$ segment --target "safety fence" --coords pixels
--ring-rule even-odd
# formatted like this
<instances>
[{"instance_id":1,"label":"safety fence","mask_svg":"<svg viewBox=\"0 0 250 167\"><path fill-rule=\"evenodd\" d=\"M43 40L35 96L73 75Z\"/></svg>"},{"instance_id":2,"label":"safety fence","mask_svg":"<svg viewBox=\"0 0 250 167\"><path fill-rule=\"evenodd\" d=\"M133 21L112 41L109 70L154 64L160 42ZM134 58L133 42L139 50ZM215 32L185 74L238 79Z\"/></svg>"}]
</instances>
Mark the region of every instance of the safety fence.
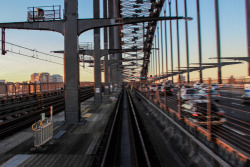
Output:
<instances>
[{"instance_id":1,"label":"safety fence","mask_svg":"<svg viewBox=\"0 0 250 167\"><path fill-rule=\"evenodd\" d=\"M242 88L229 87L224 85L220 85L216 88L212 86L211 82L203 86L197 88L195 84L186 85L188 84L164 85L161 83L153 83L155 82L147 83L143 83L131 85L131 89L137 89L142 94L155 104L164 110L165 112L170 114L189 127L195 129L206 137L206 141L203 137L204 142L216 144L219 148L223 148L217 153L221 156L228 156L232 159L242 158L243 157L249 161L250 149L249 151L250 141L250 125L250 113L249 106L250 98L246 94Z\"/></svg>"},{"instance_id":2,"label":"safety fence","mask_svg":"<svg viewBox=\"0 0 250 167\"><path fill-rule=\"evenodd\" d=\"M28 21L45 21L56 20L60 20L61 18L61 6L59 5L57 6L46 6L32 7L28 7L27 18Z\"/></svg>"},{"instance_id":3,"label":"safety fence","mask_svg":"<svg viewBox=\"0 0 250 167\"><path fill-rule=\"evenodd\" d=\"M56 83L26 83L28 82L18 83L8 82L6 83L0 83L0 100L6 100L10 99L14 100L15 99L38 94L39 93L46 93L50 92L59 93L64 89L64 83L60 82Z\"/></svg>"}]
</instances>

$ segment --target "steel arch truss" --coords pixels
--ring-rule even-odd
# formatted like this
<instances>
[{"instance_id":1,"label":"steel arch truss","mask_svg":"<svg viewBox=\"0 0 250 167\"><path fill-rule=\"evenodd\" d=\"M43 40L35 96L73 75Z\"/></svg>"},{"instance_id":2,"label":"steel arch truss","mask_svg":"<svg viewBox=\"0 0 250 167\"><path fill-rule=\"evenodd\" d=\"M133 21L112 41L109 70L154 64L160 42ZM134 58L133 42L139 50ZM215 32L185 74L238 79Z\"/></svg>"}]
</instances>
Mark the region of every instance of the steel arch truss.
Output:
<instances>
[{"instance_id":1,"label":"steel arch truss","mask_svg":"<svg viewBox=\"0 0 250 167\"><path fill-rule=\"evenodd\" d=\"M151 22L138 23L123 25L120 32L122 49L129 49L133 48L138 50L135 52L128 52L124 55L124 59L137 59L139 60L124 63L123 69L125 76L134 75L146 76L148 72L148 68L150 56L151 48L156 27L158 21L149 21ZM165 0L120 0L120 16L123 20L123 18L129 18L150 17L159 17Z\"/></svg>"}]
</instances>

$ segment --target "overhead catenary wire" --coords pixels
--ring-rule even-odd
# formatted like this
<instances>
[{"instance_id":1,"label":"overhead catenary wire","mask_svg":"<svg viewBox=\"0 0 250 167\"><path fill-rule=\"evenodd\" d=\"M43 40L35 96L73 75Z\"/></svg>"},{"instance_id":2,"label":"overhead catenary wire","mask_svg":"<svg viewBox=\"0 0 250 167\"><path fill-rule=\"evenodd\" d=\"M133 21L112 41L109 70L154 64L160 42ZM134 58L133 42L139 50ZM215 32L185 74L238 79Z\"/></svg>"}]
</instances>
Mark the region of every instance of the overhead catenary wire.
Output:
<instances>
[{"instance_id":1,"label":"overhead catenary wire","mask_svg":"<svg viewBox=\"0 0 250 167\"><path fill-rule=\"evenodd\" d=\"M18 48L19 50L19 52L13 51L12 47L10 50L6 50L6 51L11 53L14 54L23 56L36 59L38 60L47 62L59 65L65 65L62 63L60 63L56 61L51 60L51 58L51 57L56 58L62 60L63 60L63 57L61 57L47 53L40 51L36 50L38 49L33 49L26 47L22 46L9 42L4 42L7 44L11 45L11 47L13 46ZM32 51L32 55L25 54L20 52L20 49L29 50L27 51ZM87 71L85 72L93 73L93 70L87 69L88 68L83 69L81 68L82 71ZM45 58L41 58L42 55L46 55L46 56L50 57L50 59ZM37 54L35 55L34 56L34 51ZM36 55L38 54L43 54L41 55ZM2 41L1 39L0 41ZM1 48L0 50L2 50Z\"/></svg>"}]
</instances>

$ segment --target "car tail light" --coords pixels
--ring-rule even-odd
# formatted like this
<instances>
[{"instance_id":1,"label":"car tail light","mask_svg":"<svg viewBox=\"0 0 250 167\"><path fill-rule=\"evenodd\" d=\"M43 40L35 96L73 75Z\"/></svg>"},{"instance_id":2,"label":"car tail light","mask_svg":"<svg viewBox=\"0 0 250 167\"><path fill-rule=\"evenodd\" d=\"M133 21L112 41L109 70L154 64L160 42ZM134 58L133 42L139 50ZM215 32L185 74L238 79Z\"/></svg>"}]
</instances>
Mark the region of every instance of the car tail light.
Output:
<instances>
[{"instance_id":1,"label":"car tail light","mask_svg":"<svg viewBox=\"0 0 250 167\"><path fill-rule=\"evenodd\" d=\"M173 91L173 89L170 90Z\"/></svg>"},{"instance_id":2,"label":"car tail light","mask_svg":"<svg viewBox=\"0 0 250 167\"><path fill-rule=\"evenodd\" d=\"M191 115L195 116L199 116L199 114L195 112Z\"/></svg>"},{"instance_id":3,"label":"car tail light","mask_svg":"<svg viewBox=\"0 0 250 167\"><path fill-rule=\"evenodd\" d=\"M210 96L208 95L207 93L206 97Z\"/></svg>"},{"instance_id":4,"label":"car tail light","mask_svg":"<svg viewBox=\"0 0 250 167\"><path fill-rule=\"evenodd\" d=\"M220 115L224 115L225 114L224 111L219 111L218 114Z\"/></svg>"},{"instance_id":5,"label":"car tail light","mask_svg":"<svg viewBox=\"0 0 250 167\"><path fill-rule=\"evenodd\" d=\"M218 98L219 97L222 95L218 94Z\"/></svg>"}]
</instances>

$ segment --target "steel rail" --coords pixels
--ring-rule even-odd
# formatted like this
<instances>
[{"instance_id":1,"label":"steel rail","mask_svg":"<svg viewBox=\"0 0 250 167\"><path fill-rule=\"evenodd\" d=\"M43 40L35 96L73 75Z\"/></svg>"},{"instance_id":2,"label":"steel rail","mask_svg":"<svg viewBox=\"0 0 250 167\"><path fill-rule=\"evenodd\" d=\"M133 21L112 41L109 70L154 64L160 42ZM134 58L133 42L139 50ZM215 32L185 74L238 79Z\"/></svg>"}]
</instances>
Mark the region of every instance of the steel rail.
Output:
<instances>
[{"instance_id":1,"label":"steel rail","mask_svg":"<svg viewBox=\"0 0 250 167\"><path fill-rule=\"evenodd\" d=\"M137 131L139 135L140 141L143 151L144 156L148 167L152 166L151 165L149 159L148 153L143 139L142 133L140 129L140 128L136 115L133 103L131 97L129 93L127 93L128 95L129 102L132 110L133 116L136 126Z\"/></svg>"},{"instance_id":2,"label":"steel rail","mask_svg":"<svg viewBox=\"0 0 250 167\"><path fill-rule=\"evenodd\" d=\"M101 165L101 167L104 167L106 163L107 159L107 156L110 148L111 142L115 127L115 125L118 115L119 109L121 102L122 96L122 92L119 97L119 98L116 109L115 108L115 113L114 120L112 124L110 133L109 134L108 140L104 154Z\"/></svg>"},{"instance_id":3,"label":"steel rail","mask_svg":"<svg viewBox=\"0 0 250 167\"><path fill-rule=\"evenodd\" d=\"M12 119L6 122L1 123L0 126L1 127L0 134L1 138L6 136L6 135L16 131L32 123L36 120L40 119L40 113L45 112L47 115L49 112L49 108L52 104L54 108L54 113L57 113L63 110L64 110L64 101L63 97L60 99L56 99L56 101L49 101L46 103L44 103L44 107L46 108L40 108L35 111L33 111L33 107L28 114L20 117L15 118L17 119ZM82 91L80 95L80 101L83 101L93 96L94 94L93 88L88 87L87 90ZM22 112L24 111L19 111Z\"/></svg>"}]
</instances>

